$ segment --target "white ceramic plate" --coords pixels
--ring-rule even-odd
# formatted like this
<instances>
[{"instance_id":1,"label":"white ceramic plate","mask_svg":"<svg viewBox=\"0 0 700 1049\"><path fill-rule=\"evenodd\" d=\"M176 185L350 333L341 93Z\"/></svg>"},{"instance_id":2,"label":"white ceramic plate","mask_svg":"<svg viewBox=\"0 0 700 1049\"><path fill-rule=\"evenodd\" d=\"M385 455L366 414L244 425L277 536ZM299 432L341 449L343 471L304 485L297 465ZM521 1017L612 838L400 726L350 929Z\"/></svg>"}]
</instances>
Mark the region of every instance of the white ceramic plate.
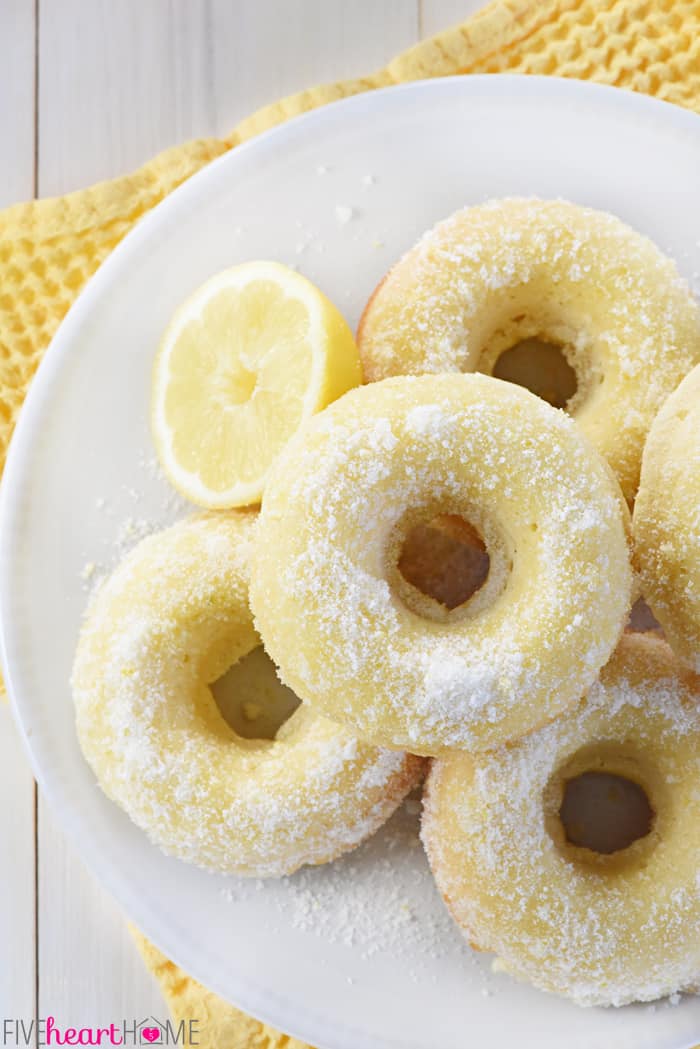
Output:
<instances>
[{"instance_id":1,"label":"white ceramic plate","mask_svg":"<svg viewBox=\"0 0 700 1049\"><path fill-rule=\"evenodd\" d=\"M652 237L696 283L700 269L700 117L646 98L569 80L467 76L369 93L316 111L233 151L190 180L140 223L101 268L70 312L38 372L14 439L3 483L0 547L0 610L8 683L39 782L86 863L158 946L200 980L253 1014L324 1049L459 1049L469 1046L553 1049L682 1049L700 1040L700 998L618 1010L582 1010L490 972L489 960L473 957L443 911L416 839L416 816L403 813L370 844L337 864L264 885L210 876L162 855L98 789L76 743L68 681L80 619L86 603L85 565L108 566L142 521L164 523L183 511L153 466L148 422L151 363L158 338L176 305L209 274L244 259L264 257L295 264L335 300L353 325L374 285L392 262L423 230L461 205L508 194L559 196L611 211Z\"/></svg>"}]
</instances>

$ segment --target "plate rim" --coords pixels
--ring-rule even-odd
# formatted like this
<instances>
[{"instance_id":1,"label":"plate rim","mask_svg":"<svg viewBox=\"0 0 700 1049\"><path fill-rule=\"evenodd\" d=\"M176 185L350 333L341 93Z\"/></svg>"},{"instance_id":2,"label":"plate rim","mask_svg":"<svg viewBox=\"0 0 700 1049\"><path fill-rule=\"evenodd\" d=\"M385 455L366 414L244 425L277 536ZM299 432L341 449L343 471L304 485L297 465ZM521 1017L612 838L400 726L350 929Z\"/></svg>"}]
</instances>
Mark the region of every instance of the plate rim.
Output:
<instances>
[{"instance_id":1,"label":"plate rim","mask_svg":"<svg viewBox=\"0 0 700 1049\"><path fill-rule=\"evenodd\" d=\"M21 649L21 632L14 628L12 589L12 552L25 483L24 464L30 460L39 434L43 405L50 398L52 379L70 356L74 331L78 331L92 306L111 285L122 264L161 224L171 209L191 198L196 201L206 194L207 181L215 181L219 173L253 150L262 150L271 142L283 149L288 138L293 139L300 124L321 126L342 119L342 112L382 107L384 97L397 95L450 94L463 91L474 96L507 93L517 84L519 93L529 93L533 103L544 95L569 95L574 105L612 107L646 125L661 122L700 140L700 115L677 105L633 91L577 79L525 74L464 74L420 80L361 92L305 112L261 133L218 156L190 176L143 216L113 249L84 286L59 325L33 377L13 433L0 486L0 658L13 714L36 780L62 830L85 866L136 923L149 926L151 914L119 869L105 866L84 848L84 824L73 808L63 803L60 777L45 776L39 748L33 741L31 703L15 673L14 653ZM238 977L234 982L240 990L245 1010L270 1025L322 1045L330 1018L303 1012L304 1032L299 1034L298 1016L272 989L258 990ZM341 1032L333 1018L334 1034L343 1036L343 1049L356 1049L359 1040L365 1049L408 1049L407 1041L368 1040L367 1032L345 1026ZM206 951L201 949L195 965L198 973L205 973L203 983L229 1001L230 986L225 993L216 976L216 964L205 964ZM156 918L155 936L149 927L146 934L162 952L178 964L179 951L168 946L168 932ZM190 963L182 967L191 972Z\"/></svg>"}]
</instances>

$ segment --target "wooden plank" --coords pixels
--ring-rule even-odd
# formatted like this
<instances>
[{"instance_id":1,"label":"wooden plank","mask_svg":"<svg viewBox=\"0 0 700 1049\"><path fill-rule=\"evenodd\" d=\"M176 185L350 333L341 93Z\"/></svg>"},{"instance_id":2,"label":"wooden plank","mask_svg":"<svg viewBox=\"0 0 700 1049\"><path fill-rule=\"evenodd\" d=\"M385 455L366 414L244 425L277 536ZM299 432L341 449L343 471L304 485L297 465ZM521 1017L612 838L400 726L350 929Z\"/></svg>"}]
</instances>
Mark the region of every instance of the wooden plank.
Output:
<instances>
[{"instance_id":1,"label":"wooden plank","mask_svg":"<svg viewBox=\"0 0 700 1049\"><path fill-rule=\"evenodd\" d=\"M379 69L398 53L418 40L418 0L304 0L248 0L230 7L228 31L215 41L216 96L218 100L217 125L221 131L229 128L257 107L316 84L363 76Z\"/></svg>"},{"instance_id":2,"label":"wooden plank","mask_svg":"<svg viewBox=\"0 0 700 1049\"><path fill-rule=\"evenodd\" d=\"M353 0L352 4L339 0L267 0L212 0L196 4L186 0L90 0L41 0L39 29L40 195L61 193L133 168L159 150L190 137L225 134L243 117L259 106L316 83L371 72L418 38L418 0Z\"/></svg>"},{"instance_id":3,"label":"wooden plank","mask_svg":"<svg viewBox=\"0 0 700 1049\"><path fill-rule=\"evenodd\" d=\"M3 0L0 10L0 140L3 144L3 158L0 167L0 208L32 196L34 184L34 131L35 37L34 4L25 0Z\"/></svg>"},{"instance_id":4,"label":"wooden plank","mask_svg":"<svg viewBox=\"0 0 700 1049\"><path fill-rule=\"evenodd\" d=\"M0 837L3 859L0 919L0 1016L30 1018L34 1016L36 985L35 962L35 787L25 752L8 705L0 700ZM0 10L0 139L3 143L3 161L0 167L0 207L31 197L34 192L34 103L35 36L34 5L26 0L4 0Z\"/></svg>"},{"instance_id":5,"label":"wooden plank","mask_svg":"<svg viewBox=\"0 0 700 1049\"><path fill-rule=\"evenodd\" d=\"M486 6L486 0L420 0L421 9L420 14L420 27L422 36L429 36L458 24L465 20L470 16Z\"/></svg>"},{"instance_id":6,"label":"wooden plank","mask_svg":"<svg viewBox=\"0 0 700 1049\"><path fill-rule=\"evenodd\" d=\"M39 194L57 194L130 169L162 148L192 136L224 133L258 105L320 81L369 72L418 38L418 0L354 0L284 0L211 0L197 4L189 0L41 0L39 34ZM163 1005L130 940L121 915L69 848L45 802L39 801L39 979L41 1016L52 1012L64 1024L84 1025L116 1018L163 1013Z\"/></svg>"},{"instance_id":7,"label":"wooden plank","mask_svg":"<svg viewBox=\"0 0 700 1049\"><path fill-rule=\"evenodd\" d=\"M36 984L35 959L35 787L26 755L8 705L0 702L0 836L3 859L0 911L0 1016L30 1019L34 1016Z\"/></svg>"},{"instance_id":8,"label":"wooden plank","mask_svg":"<svg viewBox=\"0 0 700 1049\"><path fill-rule=\"evenodd\" d=\"M125 1019L131 1021L153 1015L166 1020L167 1012L155 981L149 976L130 936L123 913L85 868L65 839L52 812L39 796L39 905L38 922L39 944L39 1016L53 1015L62 1026L100 1026Z\"/></svg>"}]
</instances>

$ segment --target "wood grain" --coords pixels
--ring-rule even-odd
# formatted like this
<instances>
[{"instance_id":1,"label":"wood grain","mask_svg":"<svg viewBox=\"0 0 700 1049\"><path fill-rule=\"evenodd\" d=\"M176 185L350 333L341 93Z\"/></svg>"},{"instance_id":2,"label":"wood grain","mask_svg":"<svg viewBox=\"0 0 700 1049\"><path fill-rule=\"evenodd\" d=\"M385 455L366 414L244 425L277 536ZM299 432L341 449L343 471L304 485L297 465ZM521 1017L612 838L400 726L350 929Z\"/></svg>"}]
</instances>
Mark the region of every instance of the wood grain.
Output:
<instances>
[{"instance_id":1,"label":"wood grain","mask_svg":"<svg viewBox=\"0 0 700 1049\"><path fill-rule=\"evenodd\" d=\"M158 988L145 969L127 928L125 917L113 900L86 869L64 837L52 812L40 795L38 816L39 826L38 932L39 936L39 1016L55 1015L63 1026L103 1026L113 1021L142 1019L151 1014L165 1021L167 1012Z\"/></svg>"},{"instance_id":2,"label":"wood grain","mask_svg":"<svg viewBox=\"0 0 700 1049\"><path fill-rule=\"evenodd\" d=\"M35 957L35 788L28 762L8 705L0 702L0 834L3 861L0 901L0 1017L19 1017L30 1018L34 1015L36 982Z\"/></svg>"},{"instance_id":3,"label":"wood grain","mask_svg":"<svg viewBox=\"0 0 700 1049\"><path fill-rule=\"evenodd\" d=\"M0 207L34 195L34 133L35 33L34 4L25 0L2 0L0 19L0 140L3 144L2 161L0 165Z\"/></svg>"},{"instance_id":4,"label":"wood grain","mask_svg":"<svg viewBox=\"0 0 700 1049\"><path fill-rule=\"evenodd\" d=\"M41 0L39 30L39 195L61 193L131 169L161 149L191 137L225 134L244 116L265 103L318 82L370 72L418 38L418 0L353 0L352 4L339 0L206 0L118 0Z\"/></svg>"},{"instance_id":5,"label":"wood grain","mask_svg":"<svg viewBox=\"0 0 700 1049\"><path fill-rule=\"evenodd\" d=\"M421 0L421 31L423 36L429 36L458 24L485 6L484 0Z\"/></svg>"},{"instance_id":6,"label":"wood grain","mask_svg":"<svg viewBox=\"0 0 700 1049\"><path fill-rule=\"evenodd\" d=\"M0 838L3 859L0 907L0 1016L33 1016L35 1001L35 786L22 744L8 705L0 701ZM0 34L0 138L4 144L3 161L0 167L0 206L33 196L35 179L34 156L34 130L35 36L34 5L23 0L3 0Z\"/></svg>"}]
</instances>

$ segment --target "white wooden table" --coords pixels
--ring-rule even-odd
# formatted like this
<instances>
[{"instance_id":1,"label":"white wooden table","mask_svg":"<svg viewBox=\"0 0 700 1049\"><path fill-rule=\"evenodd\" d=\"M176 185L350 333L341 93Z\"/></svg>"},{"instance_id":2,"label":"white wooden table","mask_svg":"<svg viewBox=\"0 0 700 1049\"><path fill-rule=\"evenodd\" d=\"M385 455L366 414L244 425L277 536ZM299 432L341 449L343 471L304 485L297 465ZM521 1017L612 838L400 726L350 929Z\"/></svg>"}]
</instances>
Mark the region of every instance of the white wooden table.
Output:
<instances>
[{"instance_id":1,"label":"white wooden table","mask_svg":"<svg viewBox=\"0 0 700 1049\"><path fill-rule=\"evenodd\" d=\"M374 71L400 50L478 10L482 0L0 0L0 206L37 196L60 194L135 168L160 149L192 137L226 133L242 117L264 103L313 84ZM1 708L0 719L0 1017L54 1016L62 1026L96 1025L120 1019L165 1014L159 991L146 973L127 932L122 914L66 844L51 810L37 792L8 708Z\"/></svg>"}]
</instances>

